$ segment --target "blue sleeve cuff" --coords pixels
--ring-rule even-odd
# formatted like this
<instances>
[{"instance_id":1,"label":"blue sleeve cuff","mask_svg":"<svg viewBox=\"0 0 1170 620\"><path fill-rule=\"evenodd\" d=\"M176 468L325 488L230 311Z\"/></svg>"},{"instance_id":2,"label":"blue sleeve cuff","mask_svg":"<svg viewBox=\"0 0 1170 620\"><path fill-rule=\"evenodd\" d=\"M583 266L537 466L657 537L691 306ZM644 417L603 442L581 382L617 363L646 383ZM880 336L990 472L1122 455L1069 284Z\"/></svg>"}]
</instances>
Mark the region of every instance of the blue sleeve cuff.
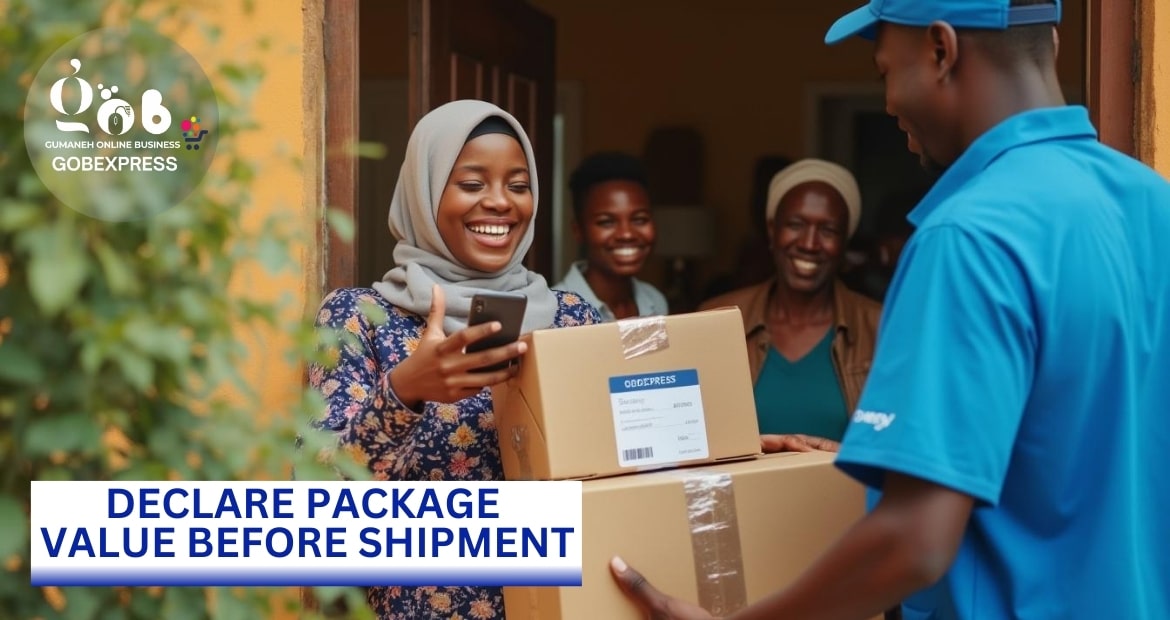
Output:
<instances>
[{"instance_id":1,"label":"blue sleeve cuff","mask_svg":"<svg viewBox=\"0 0 1170 620\"><path fill-rule=\"evenodd\" d=\"M877 490L881 490L886 472L894 472L926 481L969 496L982 504L993 506L999 502L999 491L985 481L970 477L918 458L906 452L877 449L869 447L843 446L834 463L843 472L867 487Z\"/></svg>"}]
</instances>

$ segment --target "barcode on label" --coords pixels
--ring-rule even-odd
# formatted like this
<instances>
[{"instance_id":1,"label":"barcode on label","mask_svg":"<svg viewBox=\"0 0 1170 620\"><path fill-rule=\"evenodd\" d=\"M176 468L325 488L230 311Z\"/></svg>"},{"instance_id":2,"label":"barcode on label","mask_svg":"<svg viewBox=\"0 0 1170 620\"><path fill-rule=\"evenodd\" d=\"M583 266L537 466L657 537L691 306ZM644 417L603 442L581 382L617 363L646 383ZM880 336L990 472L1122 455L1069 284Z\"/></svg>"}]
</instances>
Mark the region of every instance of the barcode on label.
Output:
<instances>
[{"instance_id":1,"label":"barcode on label","mask_svg":"<svg viewBox=\"0 0 1170 620\"><path fill-rule=\"evenodd\" d=\"M654 456L652 447L643 447L623 450L623 461L633 461L651 458Z\"/></svg>"}]
</instances>

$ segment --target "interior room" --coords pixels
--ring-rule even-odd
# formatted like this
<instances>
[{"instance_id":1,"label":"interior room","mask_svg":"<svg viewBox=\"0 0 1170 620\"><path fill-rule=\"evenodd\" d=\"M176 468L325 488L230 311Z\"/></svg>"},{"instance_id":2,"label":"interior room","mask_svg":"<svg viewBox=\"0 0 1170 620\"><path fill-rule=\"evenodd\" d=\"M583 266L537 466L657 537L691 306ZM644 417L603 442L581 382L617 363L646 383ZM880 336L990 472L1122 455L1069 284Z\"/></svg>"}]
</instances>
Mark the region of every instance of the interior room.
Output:
<instances>
[{"instance_id":1,"label":"interior room","mask_svg":"<svg viewBox=\"0 0 1170 620\"><path fill-rule=\"evenodd\" d=\"M773 0L732 0L683 3L664 0L529 0L527 6L546 16L555 29L556 105L552 170L540 170L542 209L551 209L553 246L549 281L558 280L579 252L571 232L566 178L582 157L599 150L620 150L645 158L659 231L657 252L641 277L673 296L672 310L687 310L720 289L741 261L741 249L763 225L752 213L754 175L761 159L821 157L851 168L862 189L863 215L856 239L864 239L875 229L883 211L909 209L908 200L931 182L906 147L906 137L884 110L882 88L872 62L872 45L859 39L829 48L822 39L832 21L859 3L855 0L780 2ZM359 171L359 271L362 282L377 280L392 264L392 243L384 223L409 131L409 0L360 0L360 139L385 146L384 157L362 159ZM1086 12L1083 2L1066 2L1061 29L1060 75L1068 101L1084 102ZM482 35L506 46L509 34L484 24Z\"/></svg>"}]
</instances>

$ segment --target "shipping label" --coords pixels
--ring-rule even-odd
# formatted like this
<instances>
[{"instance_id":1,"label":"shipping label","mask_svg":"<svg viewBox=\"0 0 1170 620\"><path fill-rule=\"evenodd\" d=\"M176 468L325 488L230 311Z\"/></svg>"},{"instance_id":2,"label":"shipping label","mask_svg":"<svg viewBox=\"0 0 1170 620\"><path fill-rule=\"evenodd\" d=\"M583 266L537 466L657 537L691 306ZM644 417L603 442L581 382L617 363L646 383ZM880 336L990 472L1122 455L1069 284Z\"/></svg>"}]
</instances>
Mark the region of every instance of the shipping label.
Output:
<instances>
[{"instance_id":1,"label":"shipping label","mask_svg":"<svg viewBox=\"0 0 1170 620\"><path fill-rule=\"evenodd\" d=\"M619 462L619 466L649 466L708 458L709 452L699 379L696 369L687 369L652 373L610 377L609 384Z\"/></svg>"}]
</instances>

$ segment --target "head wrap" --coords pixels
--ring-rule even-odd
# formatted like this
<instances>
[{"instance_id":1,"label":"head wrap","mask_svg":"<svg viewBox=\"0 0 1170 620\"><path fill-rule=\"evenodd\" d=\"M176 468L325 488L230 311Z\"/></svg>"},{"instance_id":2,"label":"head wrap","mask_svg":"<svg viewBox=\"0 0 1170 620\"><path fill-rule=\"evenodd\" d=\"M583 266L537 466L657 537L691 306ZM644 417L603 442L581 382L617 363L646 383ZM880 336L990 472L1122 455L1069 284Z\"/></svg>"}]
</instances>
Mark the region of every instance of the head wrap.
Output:
<instances>
[{"instance_id":1,"label":"head wrap","mask_svg":"<svg viewBox=\"0 0 1170 620\"><path fill-rule=\"evenodd\" d=\"M466 138L465 143L483 135L492 134L501 134L508 135L520 142L520 137L512 126L505 120L498 116L491 116L479 123L470 133Z\"/></svg>"},{"instance_id":2,"label":"head wrap","mask_svg":"<svg viewBox=\"0 0 1170 620\"><path fill-rule=\"evenodd\" d=\"M787 193L798 186L806 183L817 182L825 183L837 191L842 197L848 212L848 237L852 237L859 223L861 214L861 197L858 185L852 173L840 165L820 159L808 158L796 162L784 168L774 175L769 185L767 199L766 222L772 222L779 204Z\"/></svg>"},{"instance_id":3,"label":"head wrap","mask_svg":"<svg viewBox=\"0 0 1170 620\"><path fill-rule=\"evenodd\" d=\"M521 125L514 117L493 104L474 100L461 100L445 104L431 111L418 122L411 135L389 212L389 228L397 243L393 255L396 265L373 288L394 305L424 316L429 314L433 284L442 285L446 297L445 331L449 334L466 327L472 297L476 292L493 291L525 294L528 300L523 326L525 332L552 326L559 303L544 278L523 266L523 260L534 239L534 227L530 221L524 236L507 265L496 273L482 272L462 264L456 259L441 237L437 225L439 202L453 167L463 147L481 127L500 129L495 120L484 126L484 120L496 118L514 133L526 156L534 205L538 202L537 170L531 144Z\"/></svg>"}]
</instances>

